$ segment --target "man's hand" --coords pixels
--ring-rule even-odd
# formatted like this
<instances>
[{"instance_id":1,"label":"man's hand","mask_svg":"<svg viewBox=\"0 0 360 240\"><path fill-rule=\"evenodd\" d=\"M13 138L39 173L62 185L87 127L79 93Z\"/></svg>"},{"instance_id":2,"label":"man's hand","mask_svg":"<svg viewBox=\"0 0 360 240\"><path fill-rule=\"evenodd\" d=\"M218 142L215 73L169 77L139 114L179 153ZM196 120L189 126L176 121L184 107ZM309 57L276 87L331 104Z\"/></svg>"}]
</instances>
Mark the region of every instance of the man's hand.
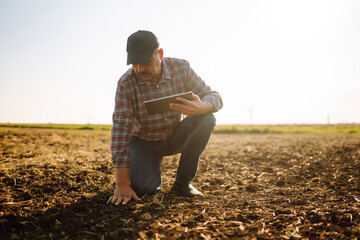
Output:
<instances>
[{"instance_id":1,"label":"man's hand","mask_svg":"<svg viewBox=\"0 0 360 240\"><path fill-rule=\"evenodd\" d=\"M169 107L172 109L181 113L188 116L199 115L211 112L215 111L214 110L214 106L208 101L201 101L200 97L197 95L193 93L192 96L193 96L193 100L191 101L184 98L178 97L177 100L181 103L170 103Z\"/></svg>"},{"instance_id":2,"label":"man's hand","mask_svg":"<svg viewBox=\"0 0 360 240\"><path fill-rule=\"evenodd\" d=\"M114 191L114 195L110 197L107 203L111 202L113 204L118 205L122 203L122 205L124 205L130 201L132 199L137 200L141 200L136 194L130 186L129 183L129 177L128 168L115 168L115 173L116 187Z\"/></svg>"},{"instance_id":3,"label":"man's hand","mask_svg":"<svg viewBox=\"0 0 360 240\"><path fill-rule=\"evenodd\" d=\"M127 184L120 186L116 186L115 190L114 191L114 195L110 197L107 203L111 202L113 204L117 205L121 204L124 205L128 203L131 199L137 200L141 200L132 189L128 184L126 185Z\"/></svg>"}]
</instances>

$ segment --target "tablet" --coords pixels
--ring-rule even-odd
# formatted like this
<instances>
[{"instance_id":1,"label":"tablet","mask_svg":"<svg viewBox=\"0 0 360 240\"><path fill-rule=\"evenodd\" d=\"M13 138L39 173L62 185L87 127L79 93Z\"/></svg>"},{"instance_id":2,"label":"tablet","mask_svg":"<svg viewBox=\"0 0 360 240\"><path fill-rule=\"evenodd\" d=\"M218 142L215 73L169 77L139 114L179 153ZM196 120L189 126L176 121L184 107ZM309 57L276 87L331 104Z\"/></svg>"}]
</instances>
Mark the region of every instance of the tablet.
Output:
<instances>
[{"instance_id":1,"label":"tablet","mask_svg":"<svg viewBox=\"0 0 360 240\"><path fill-rule=\"evenodd\" d=\"M180 93L182 94L177 94L161 98L153 99L154 100L145 101L144 103L146 107L148 115L163 113L170 111L169 104L172 103L180 102L176 100L177 97L181 97L189 100L193 100L192 94L191 90L190 92Z\"/></svg>"}]
</instances>

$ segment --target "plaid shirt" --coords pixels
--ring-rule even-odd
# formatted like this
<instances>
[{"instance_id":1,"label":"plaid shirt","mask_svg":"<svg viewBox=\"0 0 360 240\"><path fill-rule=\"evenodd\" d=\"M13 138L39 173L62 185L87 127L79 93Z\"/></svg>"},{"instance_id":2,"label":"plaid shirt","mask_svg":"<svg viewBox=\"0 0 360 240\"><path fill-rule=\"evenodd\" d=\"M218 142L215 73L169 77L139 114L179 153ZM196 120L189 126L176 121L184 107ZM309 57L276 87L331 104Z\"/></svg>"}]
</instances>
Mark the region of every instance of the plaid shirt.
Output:
<instances>
[{"instance_id":1,"label":"plaid shirt","mask_svg":"<svg viewBox=\"0 0 360 240\"><path fill-rule=\"evenodd\" d=\"M118 82L115 99L115 107L113 115L113 122L111 134L111 146L112 160L114 167L130 167L130 157L129 144L132 135L148 141L156 141L166 139L170 137L174 129L181 119L181 113L174 111L170 111L162 114L148 115L144 103L144 101L190 91L198 95L204 100L210 101L213 105L216 111L222 108L222 100L220 95L216 92L211 90L199 76L190 67L188 61L172 58L164 58L162 62L162 75L160 80L157 84L149 81L146 82L137 78L132 68L125 72Z\"/></svg>"}]
</instances>

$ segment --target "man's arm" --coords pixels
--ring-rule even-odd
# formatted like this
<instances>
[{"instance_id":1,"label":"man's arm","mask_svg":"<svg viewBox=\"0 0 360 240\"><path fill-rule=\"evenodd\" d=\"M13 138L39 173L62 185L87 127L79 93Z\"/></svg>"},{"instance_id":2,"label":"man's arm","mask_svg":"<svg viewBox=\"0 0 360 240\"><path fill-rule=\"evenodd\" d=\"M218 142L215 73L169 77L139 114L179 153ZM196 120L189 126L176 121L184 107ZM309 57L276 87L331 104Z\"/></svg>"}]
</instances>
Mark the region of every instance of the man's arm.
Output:
<instances>
[{"instance_id":1,"label":"man's arm","mask_svg":"<svg viewBox=\"0 0 360 240\"><path fill-rule=\"evenodd\" d=\"M123 204L123 205L130 201L131 199L140 200L136 194L131 188L129 184L129 177L128 168L130 165L129 147L131 132L134 123L133 116L133 112L131 99L128 98L125 90L128 89L119 80L116 92L115 101L115 107L113 115L113 124L111 132L111 148L112 160L115 171L115 179L116 185L113 196L110 197L108 201L116 205Z\"/></svg>"},{"instance_id":2,"label":"man's arm","mask_svg":"<svg viewBox=\"0 0 360 240\"><path fill-rule=\"evenodd\" d=\"M195 94L199 96L202 102L210 102L214 108L213 110L205 112L207 113L210 112L216 112L220 110L222 108L223 104L222 99L219 93L215 91L211 90L210 86L207 85L201 77L197 75L193 69L190 66L188 62L186 62L185 66L186 69L185 80L187 87L187 91L191 91Z\"/></svg>"},{"instance_id":3,"label":"man's arm","mask_svg":"<svg viewBox=\"0 0 360 240\"><path fill-rule=\"evenodd\" d=\"M141 200L136 194L130 186L129 181L129 177L128 168L115 168L115 178L116 186L114 191L114 195L110 197L107 203L111 202L113 204L118 205L121 203L124 205L130 201L132 199L137 200Z\"/></svg>"}]
</instances>

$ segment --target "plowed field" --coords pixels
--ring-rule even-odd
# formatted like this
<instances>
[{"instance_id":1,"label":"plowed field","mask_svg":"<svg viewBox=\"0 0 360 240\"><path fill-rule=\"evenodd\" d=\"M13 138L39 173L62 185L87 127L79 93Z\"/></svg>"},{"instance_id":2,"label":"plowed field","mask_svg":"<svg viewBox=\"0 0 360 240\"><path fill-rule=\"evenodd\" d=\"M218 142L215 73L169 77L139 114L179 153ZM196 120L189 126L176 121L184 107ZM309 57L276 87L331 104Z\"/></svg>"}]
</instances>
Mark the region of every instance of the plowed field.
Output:
<instances>
[{"instance_id":1,"label":"plowed field","mask_svg":"<svg viewBox=\"0 0 360 240\"><path fill-rule=\"evenodd\" d=\"M113 190L114 182L109 147L110 131L0 128L0 174L1 182L0 193L0 239L208 239L355 239L360 237L360 134L263 134L214 134L201 158L197 177L193 184L205 194L202 198L186 198L177 196L169 192L176 172L179 155L163 158L163 190L155 196L146 196L139 202L131 202L124 206L113 206L106 203Z\"/></svg>"}]
</instances>

